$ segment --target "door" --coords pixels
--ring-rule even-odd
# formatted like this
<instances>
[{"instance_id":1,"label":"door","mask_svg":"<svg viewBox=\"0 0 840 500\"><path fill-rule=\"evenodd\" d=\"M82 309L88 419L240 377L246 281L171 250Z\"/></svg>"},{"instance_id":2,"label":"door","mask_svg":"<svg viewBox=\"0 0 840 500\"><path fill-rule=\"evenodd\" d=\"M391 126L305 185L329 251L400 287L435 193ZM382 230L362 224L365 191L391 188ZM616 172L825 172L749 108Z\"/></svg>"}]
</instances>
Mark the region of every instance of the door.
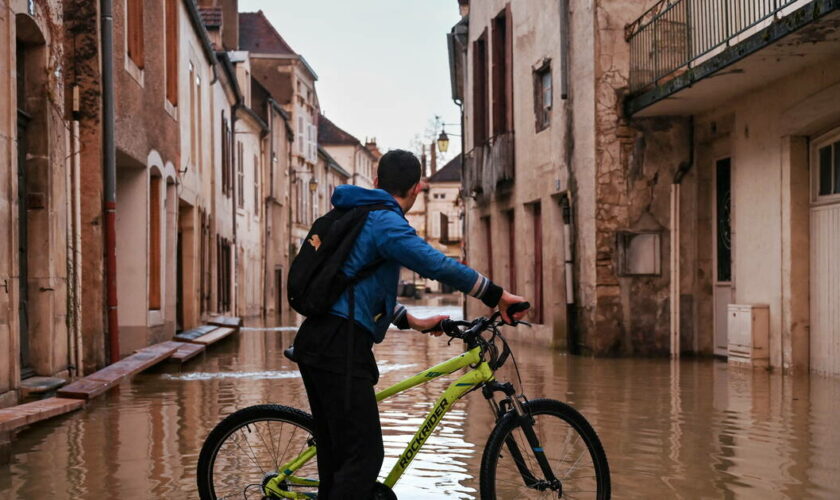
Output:
<instances>
[{"instance_id":1,"label":"door","mask_svg":"<svg viewBox=\"0 0 840 500\"><path fill-rule=\"evenodd\" d=\"M831 375L840 375L840 282L840 129L832 135L815 143L811 152L813 188L810 218L811 222L811 243L810 282L811 286L810 315L810 365L812 370Z\"/></svg>"},{"instance_id":2,"label":"door","mask_svg":"<svg viewBox=\"0 0 840 500\"><path fill-rule=\"evenodd\" d=\"M715 165L714 214L714 289L713 293L714 313L714 354L726 356L728 347L727 320L727 306L733 301L732 234L731 216L732 212L731 193L731 158L724 158L717 161Z\"/></svg>"},{"instance_id":3,"label":"door","mask_svg":"<svg viewBox=\"0 0 840 500\"><path fill-rule=\"evenodd\" d=\"M26 170L26 151L27 147L26 134L26 127L30 116L18 109L18 157L17 161L18 199L18 235L19 253L18 257L19 273L19 335L21 374L21 379L33 375L30 356L29 341L29 319L28 312L29 308L28 271L28 203L27 196L28 188Z\"/></svg>"}]
</instances>

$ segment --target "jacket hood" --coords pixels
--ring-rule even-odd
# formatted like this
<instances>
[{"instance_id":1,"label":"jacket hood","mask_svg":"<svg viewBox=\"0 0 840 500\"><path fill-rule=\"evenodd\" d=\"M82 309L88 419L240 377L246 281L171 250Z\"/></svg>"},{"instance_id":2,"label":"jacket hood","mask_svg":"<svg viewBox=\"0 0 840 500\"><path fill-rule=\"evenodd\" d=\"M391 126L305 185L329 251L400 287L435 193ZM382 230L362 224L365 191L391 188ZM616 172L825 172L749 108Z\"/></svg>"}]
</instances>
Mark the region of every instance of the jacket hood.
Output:
<instances>
[{"instance_id":1,"label":"jacket hood","mask_svg":"<svg viewBox=\"0 0 840 500\"><path fill-rule=\"evenodd\" d=\"M396 209L401 214L403 213L401 208L392 195L381 189L368 189L353 185L339 185L335 189L330 202L337 208L347 209L360 206L375 205L385 205Z\"/></svg>"}]
</instances>

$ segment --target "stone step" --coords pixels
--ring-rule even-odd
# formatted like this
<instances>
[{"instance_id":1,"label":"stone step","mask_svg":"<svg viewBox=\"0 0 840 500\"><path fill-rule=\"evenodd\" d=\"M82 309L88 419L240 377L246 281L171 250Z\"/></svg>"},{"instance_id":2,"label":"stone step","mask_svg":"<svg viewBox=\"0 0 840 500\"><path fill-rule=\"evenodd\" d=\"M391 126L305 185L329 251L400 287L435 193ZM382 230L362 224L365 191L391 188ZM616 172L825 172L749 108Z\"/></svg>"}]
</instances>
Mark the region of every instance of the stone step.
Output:
<instances>
[{"instance_id":1,"label":"stone step","mask_svg":"<svg viewBox=\"0 0 840 500\"><path fill-rule=\"evenodd\" d=\"M188 330L182 332L175 335L175 339L185 342L188 342L202 336L207 334L218 328L218 326L212 325L204 325Z\"/></svg>"},{"instance_id":2,"label":"stone step","mask_svg":"<svg viewBox=\"0 0 840 500\"><path fill-rule=\"evenodd\" d=\"M12 407L0 410L0 432L4 432L9 431L79 409L85 405L85 401L79 399L54 397L41 400Z\"/></svg>"},{"instance_id":3,"label":"stone step","mask_svg":"<svg viewBox=\"0 0 840 500\"><path fill-rule=\"evenodd\" d=\"M33 394L44 394L55 390L67 383L67 380L63 378L53 377L33 376L22 380L20 388L22 397L26 397Z\"/></svg>"},{"instance_id":4,"label":"stone step","mask_svg":"<svg viewBox=\"0 0 840 500\"><path fill-rule=\"evenodd\" d=\"M205 345L209 345L217 342L236 332L237 328L223 327L217 329L210 333L192 340L193 343Z\"/></svg>"},{"instance_id":5,"label":"stone step","mask_svg":"<svg viewBox=\"0 0 840 500\"><path fill-rule=\"evenodd\" d=\"M240 317L224 316L215 316L210 319L209 324L218 326L238 328L242 325L242 320Z\"/></svg>"},{"instance_id":6,"label":"stone step","mask_svg":"<svg viewBox=\"0 0 840 500\"><path fill-rule=\"evenodd\" d=\"M56 395L62 397L85 399L91 399L99 395L128 378L170 357L180 346L179 342L168 341L138 350L133 354L90 375L74 382L60 389Z\"/></svg>"},{"instance_id":7,"label":"stone step","mask_svg":"<svg viewBox=\"0 0 840 500\"><path fill-rule=\"evenodd\" d=\"M179 347L171 356L170 360L183 363L191 359L201 353L205 351L206 347L204 344L192 343L183 342Z\"/></svg>"}]
</instances>

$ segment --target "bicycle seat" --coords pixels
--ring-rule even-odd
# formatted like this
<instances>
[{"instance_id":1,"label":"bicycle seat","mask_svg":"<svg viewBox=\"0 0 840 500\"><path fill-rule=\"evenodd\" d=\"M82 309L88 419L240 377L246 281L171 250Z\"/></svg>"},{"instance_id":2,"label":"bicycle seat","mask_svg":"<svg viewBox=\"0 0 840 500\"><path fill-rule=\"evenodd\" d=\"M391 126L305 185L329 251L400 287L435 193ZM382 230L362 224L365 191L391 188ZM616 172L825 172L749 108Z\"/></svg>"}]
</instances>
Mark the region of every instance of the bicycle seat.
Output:
<instances>
[{"instance_id":1,"label":"bicycle seat","mask_svg":"<svg viewBox=\"0 0 840 500\"><path fill-rule=\"evenodd\" d=\"M289 347L283 351L284 356L291 361L295 363L299 362L295 354L294 346L291 346Z\"/></svg>"}]
</instances>

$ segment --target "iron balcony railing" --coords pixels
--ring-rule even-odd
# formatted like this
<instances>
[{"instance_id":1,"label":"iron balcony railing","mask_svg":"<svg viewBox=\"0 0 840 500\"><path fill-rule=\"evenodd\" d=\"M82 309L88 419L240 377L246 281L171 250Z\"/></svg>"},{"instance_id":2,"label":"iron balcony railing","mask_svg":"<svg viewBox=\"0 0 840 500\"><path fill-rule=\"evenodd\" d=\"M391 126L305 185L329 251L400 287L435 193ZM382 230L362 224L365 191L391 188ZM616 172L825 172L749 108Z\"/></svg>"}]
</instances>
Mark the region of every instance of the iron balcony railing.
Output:
<instances>
[{"instance_id":1,"label":"iron balcony railing","mask_svg":"<svg viewBox=\"0 0 840 500\"><path fill-rule=\"evenodd\" d=\"M686 68L693 61L713 51L766 20L777 15L781 10L802 0L662 0L626 28L625 35L630 44L630 91L636 92L652 86L660 80Z\"/></svg>"}]
</instances>

